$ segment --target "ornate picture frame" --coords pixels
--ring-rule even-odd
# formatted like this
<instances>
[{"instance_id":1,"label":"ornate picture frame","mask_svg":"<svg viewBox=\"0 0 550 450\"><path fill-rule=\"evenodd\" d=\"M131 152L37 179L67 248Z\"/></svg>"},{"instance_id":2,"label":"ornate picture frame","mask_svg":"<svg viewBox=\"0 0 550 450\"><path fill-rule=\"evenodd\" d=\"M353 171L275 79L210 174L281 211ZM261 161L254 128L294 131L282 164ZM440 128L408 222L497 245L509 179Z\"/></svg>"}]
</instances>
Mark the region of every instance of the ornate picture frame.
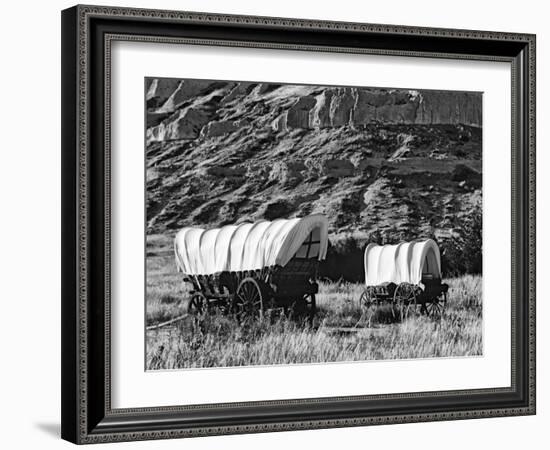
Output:
<instances>
[{"instance_id":1,"label":"ornate picture frame","mask_svg":"<svg viewBox=\"0 0 550 450\"><path fill-rule=\"evenodd\" d=\"M535 35L525 34L322 21L90 6L78 6L62 11L62 437L76 444L247 433L535 414ZM111 45L118 41L145 42L267 49L292 50L459 60L500 61L511 64L512 207L511 360L511 386L478 389L310 398L229 403L114 409L111 400L111 242L111 141Z\"/></svg>"}]
</instances>

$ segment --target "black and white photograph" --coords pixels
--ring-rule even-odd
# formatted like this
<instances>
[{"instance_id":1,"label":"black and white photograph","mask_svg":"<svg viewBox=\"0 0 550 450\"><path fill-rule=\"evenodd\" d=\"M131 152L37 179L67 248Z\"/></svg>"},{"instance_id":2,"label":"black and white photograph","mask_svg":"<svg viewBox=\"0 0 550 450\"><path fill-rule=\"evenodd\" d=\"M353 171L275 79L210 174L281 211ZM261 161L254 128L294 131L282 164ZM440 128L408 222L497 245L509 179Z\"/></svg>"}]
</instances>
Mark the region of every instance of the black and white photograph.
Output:
<instances>
[{"instance_id":1,"label":"black and white photograph","mask_svg":"<svg viewBox=\"0 0 550 450\"><path fill-rule=\"evenodd\" d=\"M145 370L279 365L428 358L473 357L483 356L482 238L483 234L482 181L483 92L359 86L328 86L249 81L161 78L144 79L146 211Z\"/></svg>"}]
</instances>

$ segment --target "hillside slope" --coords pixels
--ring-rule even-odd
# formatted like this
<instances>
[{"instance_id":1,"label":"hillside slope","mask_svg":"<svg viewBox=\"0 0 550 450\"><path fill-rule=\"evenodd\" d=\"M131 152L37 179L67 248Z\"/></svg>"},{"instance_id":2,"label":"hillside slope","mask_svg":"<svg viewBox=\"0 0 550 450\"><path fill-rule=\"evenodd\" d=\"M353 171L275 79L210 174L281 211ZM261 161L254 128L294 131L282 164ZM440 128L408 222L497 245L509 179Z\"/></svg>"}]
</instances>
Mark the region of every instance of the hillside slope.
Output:
<instances>
[{"instance_id":1,"label":"hillside slope","mask_svg":"<svg viewBox=\"0 0 550 450\"><path fill-rule=\"evenodd\" d=\"M324 213L329 217L331 238L350 234L366 240L374 231L390 241L429 235L442 240L451 235L462 219L481 203L481 93L472 93L376 89L194 80L148 79L146 92L147 110L147 234L169 233L188 225L211 227L237 222Z\"/></svg>"}]
</instances>

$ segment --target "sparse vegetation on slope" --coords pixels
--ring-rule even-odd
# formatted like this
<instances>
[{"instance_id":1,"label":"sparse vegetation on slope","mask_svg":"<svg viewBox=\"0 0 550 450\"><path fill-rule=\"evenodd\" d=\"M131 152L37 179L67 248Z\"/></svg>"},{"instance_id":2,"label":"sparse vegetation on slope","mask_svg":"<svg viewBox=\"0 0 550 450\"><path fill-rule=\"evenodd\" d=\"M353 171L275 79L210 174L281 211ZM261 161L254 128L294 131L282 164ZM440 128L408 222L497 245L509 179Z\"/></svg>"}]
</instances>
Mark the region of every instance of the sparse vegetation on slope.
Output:
<instances>
[{"instance_id":1,"label":"sparse vegetation on slope","mask_svg":"<svg viewBox=\"0 0 550 450\"><path fill-rule=\"evenodd\" d=\"M184 226L212 227L245 221L269 220L322 213L328 216L332 241L351 235L363 246L374 233L382 242L394 242L432 236L440 243L451 238L481 200L481 94L356 88L332 88L237 82L163 80L152 84L148 94L147 195L147 226L149 234L170 233ZM365 103L356 104L354 98Z\"/></svg>"}]
</instances>

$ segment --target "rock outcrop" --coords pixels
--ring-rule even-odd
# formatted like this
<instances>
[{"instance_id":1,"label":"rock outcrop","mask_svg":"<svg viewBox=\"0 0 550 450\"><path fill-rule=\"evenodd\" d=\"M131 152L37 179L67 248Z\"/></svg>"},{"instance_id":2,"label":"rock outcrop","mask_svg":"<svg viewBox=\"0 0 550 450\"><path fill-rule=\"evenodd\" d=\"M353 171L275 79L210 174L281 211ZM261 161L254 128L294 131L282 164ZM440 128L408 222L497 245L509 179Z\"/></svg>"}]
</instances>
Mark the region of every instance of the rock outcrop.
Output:
<instances>
[{"instance_id":1,"label":"rock outcrop","mask_svg":"<svg viewBox=\"0 0 550 450\"><path fill-rule=\"evenodd\" d=\"M423 235L450 236L457 221L481 204L481 123L482 99L480 93L318 86L196 80L149 79L146 86L147 118L147 224L149 233L169 233L186 225L214 226L250 220L300 216L318 212L328 215L331 235L382 233L394 240L409 239Z\"/></svg>"},{"instance_id":2,"label":"rock outcrop","mask_svg":"<svg viewBox=\"0 0 550 450\"><path fill-rule=\"evenodd\" d=\"M201 137L205 139L221 136L228 134L237 130L239 126L243 126L239 122L227 121L213 121L208 123L202 128L201 133Z\"/></svg>"},{"instance_id":3,"label":"rock outcrop","mask_svg":"<svg viewBox=\"0 0 550 450\"><path fill-rule=\"evenodd\" d=\"M277 104L280 108L270 111L277 114L272 119L271 126L275 131L284 132L294 129L317 129L347 126L362 127L372 123L437 125L441 124L481 126L482 114L481 92L431 91L345 87L324 88L315 86L293 86L292 90L287 86L262 83L244 83L194 80L150 79L146 95L150 127L147 140L186 139L195 139L195 133L164 132L167 122L182 121L181 115L170 115L182 108L215 110L223 115L228 104L234 104L238 112L236 101L242 102L242 106L252 105L263 114L262 106ZM214 134L231 126L234 122L222 121L211 128Z\"/></svg>"}]
</instances>

